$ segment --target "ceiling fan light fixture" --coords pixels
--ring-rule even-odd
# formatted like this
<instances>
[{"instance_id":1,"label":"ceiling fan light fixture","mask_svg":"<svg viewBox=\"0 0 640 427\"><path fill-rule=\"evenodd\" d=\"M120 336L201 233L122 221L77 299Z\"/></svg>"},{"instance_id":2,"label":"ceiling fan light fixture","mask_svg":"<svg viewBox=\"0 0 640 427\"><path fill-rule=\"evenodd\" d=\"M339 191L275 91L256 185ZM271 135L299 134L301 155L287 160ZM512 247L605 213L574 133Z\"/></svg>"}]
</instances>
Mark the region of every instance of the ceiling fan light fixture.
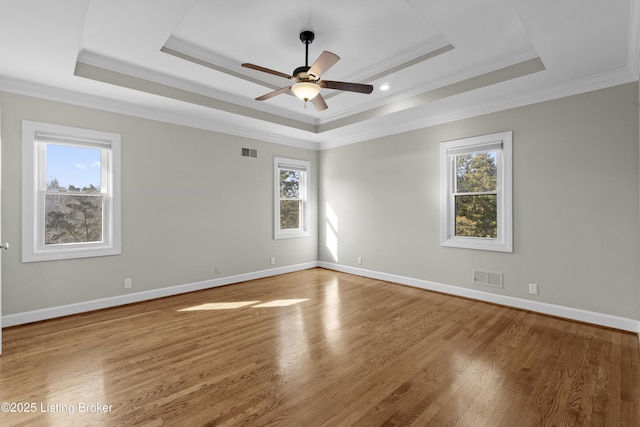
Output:
<instances>
[{"instance_id":1,"label":"ceiling fan light fixture","mask_svg":"<svg viewBox=\"0 0 640 427\"><path fill-rule=\"evenodd\" d=\"M300 82L295 84L291 88L292 92L299 98L305 101L311 100L317 96L320 92L321 88L316 83L308 82Z\"/></svg>"},{"instance_id":2,"label":"ceiling fan light fixture","mask_svg":"<svg viewBox=\"0 0 640 427\"><path fill-rule=\"evenodd\" d=\"M300 35L300 39L305 46L305 65L295 69L291 76L287 74L249 63L243 63L242 66L248 68L259 71L278 76L296 82L292 85L280 88L254 99L258 101L263 101L283 93L293 92L295 96L304 101L306 106L306 101L311 101L314 106L319 112L329 108L320 93L322 88L368 94L372 93L374 87L369 84L364 84L325 80L321 80L321 75L332 67L341 58L334 53L325 50L310 67L308 61L308 56L309 44L314 40L314 34L310 31L303 31Z\"/></svg>"}]
</instances>

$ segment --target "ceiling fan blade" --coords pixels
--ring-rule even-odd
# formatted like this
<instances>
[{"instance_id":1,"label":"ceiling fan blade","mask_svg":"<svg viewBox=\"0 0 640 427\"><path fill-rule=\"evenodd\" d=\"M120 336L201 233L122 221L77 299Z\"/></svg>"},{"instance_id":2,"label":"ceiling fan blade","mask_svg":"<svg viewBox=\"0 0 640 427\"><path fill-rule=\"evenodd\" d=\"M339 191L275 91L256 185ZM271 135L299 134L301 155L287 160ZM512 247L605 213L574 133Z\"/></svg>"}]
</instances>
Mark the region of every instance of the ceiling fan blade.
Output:
<instances>
[{"instance_id":1,"label":"ceiling fan blade","mask_svg":"<svg viewBox=\"0 0 640 427\"><path fill-rule=\"evenodd\" d=\"M321 87L338 90L354 92L369 94L373 91L373 85L355 83L343 82L335 81L323 80L318 83Z\"/></svg>"},{"instance_id":2,"label":"ceiling fan blade","mask_svg":"<svg viewBox=\"0 0 640 427\"><path fill-rule=\"evenodd\" d=\"M318 78L334 65L340 60L339 56L331 52L327 51L323 51L322 53L310 68L308 73Z\"/></svg>"},{"instance_id":3,"label":"ceiling fan blade","mask_svg":"<svg viewBox=\"0 0 640 427\"><path fill-rule=\"evenodd\" d=\"M281 77L288 79L289 79L293 76L277 71L273 70L267 68L252 64L248 63L244 63L243 62L242 67L248 68L263 72Z\"/></svg>"},{"instance_id":4,"label":"ceiling fan blade","mask_svg":"<svg viewBox=\"0 0 640 427\"><path fill-rule=\"evenodd\" d=\"M258 101L263 101L271 98L275 96L286 92L291 89L291 86L287 86L289 87L284 87L266 94L261 96L257 98L254 99Z\"/></svg>"},{"instance_id":5,"label":"ceiling fan blade","mask_svg":"<svg viewBox=\"0 0 640 427\"><path fill-rule=\"evenodd\" d=\"M317 111L322 111L328 108L328 106L325 101L321 94L317 94L312 100L311 98L311 103L313 104Z\"/></svg>"}]
</instances>

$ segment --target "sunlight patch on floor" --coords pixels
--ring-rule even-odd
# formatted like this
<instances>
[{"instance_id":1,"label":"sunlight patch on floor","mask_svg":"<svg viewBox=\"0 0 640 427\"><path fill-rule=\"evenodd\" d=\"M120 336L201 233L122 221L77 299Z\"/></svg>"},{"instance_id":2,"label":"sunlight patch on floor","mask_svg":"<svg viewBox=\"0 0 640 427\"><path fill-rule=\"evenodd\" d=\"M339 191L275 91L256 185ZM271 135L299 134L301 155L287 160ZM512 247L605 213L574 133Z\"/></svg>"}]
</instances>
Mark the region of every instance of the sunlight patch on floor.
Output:
<instances>
[{"instance_id":1,"label":"sunlight patch on floor","mask_svg":"<svg viewBox=\"0 0 640 427\"><path fill-rule=\"evenodd\" d=\"M258 303L261 301L240 301L238 302L230 302L210 303L206 303L182 309L177 311L196 311L217 310L234 309L253 305Z\"/></svg>"},{"instance_id":2,"label":"sunlight patch on floor","mask_svg":"<svg viewBox=\"0 0 640 427\"><path fill-rule=\"evenodd\" d=\"M280 300L276 300L256 305L255 305L251 308L273 307L279 307L288 306L300 303L306 301L308 301L308 299L284 299Z\"/></svg>"},{"instance_id":3,"label":"sunlight patch on floor","mask_svg":"<svg viewBox=\"0 0 640 427\"><path fill-rule=\"evenodd\" d=\"M284 307L297 304L308 300L310 299L281 299L279 300L275 300L263 303L260 301L246 301L230 302L208 303L201 304L177 310L180 312L185 311L197 311L222 310L235 309L250 306L254 308Z\"/></svg>"}]
</instances>

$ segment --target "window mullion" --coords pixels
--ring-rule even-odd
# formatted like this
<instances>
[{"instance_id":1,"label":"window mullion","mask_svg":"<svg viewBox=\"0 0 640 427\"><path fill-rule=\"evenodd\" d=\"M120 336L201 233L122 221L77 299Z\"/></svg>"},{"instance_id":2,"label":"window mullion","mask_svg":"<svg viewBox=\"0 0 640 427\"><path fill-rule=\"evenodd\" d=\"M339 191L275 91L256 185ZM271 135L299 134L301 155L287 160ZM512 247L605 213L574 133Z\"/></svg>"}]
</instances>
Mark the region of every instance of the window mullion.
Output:
<instances>
[{"instance_id":1,"label":"window mullion","mask_svg":"<svg viewBox=\"0 0 640 427\"><path fill-rule=\"evenodd\" d=\"M466 196L485 195L497 195L500 193L497 191L486 191L482 192L468 192L458 193L454 193L455 196Z\"/></svg>"}]
</instances>

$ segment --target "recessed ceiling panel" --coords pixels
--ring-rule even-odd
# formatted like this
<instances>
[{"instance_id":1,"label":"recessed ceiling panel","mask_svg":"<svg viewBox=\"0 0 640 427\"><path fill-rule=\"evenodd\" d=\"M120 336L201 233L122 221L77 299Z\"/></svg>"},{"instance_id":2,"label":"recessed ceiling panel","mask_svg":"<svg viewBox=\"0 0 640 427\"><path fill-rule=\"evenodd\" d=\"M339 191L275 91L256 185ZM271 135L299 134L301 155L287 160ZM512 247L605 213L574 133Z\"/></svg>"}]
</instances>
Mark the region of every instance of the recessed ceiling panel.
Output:
<instances>
[{"instance_id":1,"label":"recessed ceiling panel","mask_svg":"<svg viewBox=\"0 0 640 427\"><path fill-rule=\"evenodd\" d=\"M334 52L343 59L328 72L326 78L343 80L362 79L415 58L447 43L432 26L404 1L392 0L379 0L374 3L369 0L326 0L322 1L278 0L244 2L241 8L236 0L197 1L173 32L165 46L172 48L179 46L182 51L199 52L203 59L218 65L229 66L249 62L289 74L305 62L305 49L298 36L302 30L312 30L316 37L309 49L309 63L313 62L324 50Z\"/></svg>"},{"instance_id":2,"label":"recessed ceiling panel","mask_svg":"<svg viewBox=\"0 0 640 427\"><path fill-rule=\"evenodd\" d=\"M2 2L0 17L0 90L88 106L281 143L306 146L342 144L470 116L638 80L640 11L637 0L387 0L111 0L107 1L67 0L53 4L48 0ZM284 78L241 67L246 62L290 74L305 62L305 49L298 36L302 30L312 30L316 37L309 50L310 64L326 49L342 58L323 75L322 79L372 84L375 90L369 95L325 89L321 92L329 108L321 112L286 93L262 102L253 99L291 82Z\"/></svg>"}]
</instances>

